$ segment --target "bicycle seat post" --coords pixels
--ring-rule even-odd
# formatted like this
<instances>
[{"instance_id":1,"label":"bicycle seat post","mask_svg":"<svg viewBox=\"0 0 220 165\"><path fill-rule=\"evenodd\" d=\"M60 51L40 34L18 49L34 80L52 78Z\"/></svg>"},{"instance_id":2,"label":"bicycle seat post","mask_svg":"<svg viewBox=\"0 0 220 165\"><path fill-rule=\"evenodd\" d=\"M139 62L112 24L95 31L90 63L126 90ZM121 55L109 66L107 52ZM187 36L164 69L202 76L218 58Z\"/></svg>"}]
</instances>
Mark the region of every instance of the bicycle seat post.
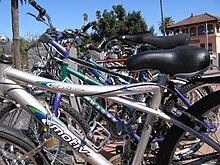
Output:
<instances>
[{"instance_id":1,"label":"bicycle seat post","mask_svg":"<svg viewBox=\"0 0 220 165\"><path fill-rule=\"evenodd\" d=\"M142 158L146 149L154 124L157 119L157 116L153 114L147 114L144 124L143 129L141 136L141 138L138 144L136 152L133 160L132 165L141 164ZM161 103L161 101L163 93L163 89L161 87L160 90L156 91L153 96L152 98L150 107L156 110L158 110ZM165 75L163 75L158 79L158 83L163 86L167 83L168 79L169 78Z\"/></svg>"}]
</instances>

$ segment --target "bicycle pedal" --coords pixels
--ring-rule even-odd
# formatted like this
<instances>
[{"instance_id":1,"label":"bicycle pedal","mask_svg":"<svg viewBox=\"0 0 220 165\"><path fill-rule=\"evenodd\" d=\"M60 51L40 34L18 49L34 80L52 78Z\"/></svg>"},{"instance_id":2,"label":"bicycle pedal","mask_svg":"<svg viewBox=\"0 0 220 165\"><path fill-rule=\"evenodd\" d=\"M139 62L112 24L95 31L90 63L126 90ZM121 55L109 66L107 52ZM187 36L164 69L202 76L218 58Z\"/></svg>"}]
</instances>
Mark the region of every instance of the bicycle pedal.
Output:
<instances>
[{"instance_id":1,"label":"bicycle pedal","mask_svg":"<svg viewBox=\"0 0 220 165\"><path fill-rule=\"evenodd\" d=\"M57 140L53 137L49 138L51 139L47 139L47 140L44 144L45 147L48 148L49 148L57 144Z\"/></svg>"},{"instance_id":2,"label":"bicycle pedal","mask_svg":"<svg viewBox=\"0 0 220 165\"><path fill-rule=\"evenodd\" d=\"M98 122L95 122L91 128L91 129L88 134L88 136L90 140L90 142L94 143L93 144L93 148L97 151L100 151L103 147L104 146L107 144L111 134L110 133L107 129Z\"/></svg>"}]
</instances>

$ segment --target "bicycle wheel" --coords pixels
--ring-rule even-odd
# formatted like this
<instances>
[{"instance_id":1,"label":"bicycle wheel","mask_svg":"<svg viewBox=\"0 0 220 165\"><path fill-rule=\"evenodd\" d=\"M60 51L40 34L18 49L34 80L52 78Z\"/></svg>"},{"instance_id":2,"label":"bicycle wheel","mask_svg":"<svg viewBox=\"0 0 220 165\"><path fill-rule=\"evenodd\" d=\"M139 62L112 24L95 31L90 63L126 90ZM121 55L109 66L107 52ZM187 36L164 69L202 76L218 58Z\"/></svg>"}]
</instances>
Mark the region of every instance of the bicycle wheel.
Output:
<instances>
[{"instance_id":1,"label":"bicycle wheel","mask_svg":"<svg viewBox=\"0 0 220 165\"><path fill-rule=\"evenodd\" d=\"M208 165L220 164L220 156L219 151L217 151L207 144L206 144L199 139L187 132L176 126L172 126L170 130L166 136L160 148L157 158L157 165L184 164L191 164L189 165L196 164L201 165L201 164L205 165L210 164ZM220 91L217 91L203 98L188 109L188 112L198 118L202 121L210 128L203 132L208 134L210 138L219 143L220 139L219 121ZM181 116L180 119L183 122L189 125L198 129L196 125L188 118L184 116Z\"/></svg>"},{"instance_id":2,"label":"bicycle wheel","mask_svg":"<svg viewBox=\"0 0 220 165\"><path fill-rule=\"evenodd\" d=\"M191 105L207 95L213 92L212 88L211 88L210 84L202 83L199 82L195 83L188 82L184 82L185 84L178 83L175 82L180 92L181 92ZM171 95L167 97L164 97L164 101L163 105L162 105L165 112L168 112L173 114L177 116L179 116L181 115L181 111L178 109L187 109L187 107L179 98L177 99L172 95Z\"/></svg>"},{"instance_id":3,"label":"bicycle wheel","mask_svg":"<svg viewBox=\"0 0 220 165\"><path fill-rule=\"evenodd\" d=\"M25 165L30 165L49 164L49 163L43 153L39 152L34 153L30 151L34 151L35 147L35 144L27 137L19 131L8 126L4 125L0 125L0 164L5 165L16 165L20 164Z\"/></svg>"},{"instance_id":4,"label":"bicycle wheel","mask_svg":"<svg viewBox=\"0 0 220 165\"><path fill-rule=\"evenodd\" d=\"M39 144L47 140L45 145L44 150L47 154L48 158L51 162L51 164L71 164L75 163L82 164L86 164L85 160L82 159L64 144L50 134L50 132L48 133L42 125L26 111L19 107L17 107L13 104L9 103L4 105L0 112L0 122L11 126L19 130L24 133L38 144ZM72 132L76 130L83 135L86 136L86 135L90 128L80 115L71 107L67 103L61 102L59 109L59 119L65 123Z\"/></svg>"},{"instance_id":5,"label":"bicycle wheel","mask_svg":"<svg viewBox=\"0 0 220 165\"><path fill-rule=\"evenodd\" d=\"M196 83L187 82L185 85L181 86L181 87L180 91L184 94L185 94L186 97L190 102L192 104L196 102L202 98L203 97L213 92L213 91L210 84L198 82Z\"/></svg>"}]
</instances>

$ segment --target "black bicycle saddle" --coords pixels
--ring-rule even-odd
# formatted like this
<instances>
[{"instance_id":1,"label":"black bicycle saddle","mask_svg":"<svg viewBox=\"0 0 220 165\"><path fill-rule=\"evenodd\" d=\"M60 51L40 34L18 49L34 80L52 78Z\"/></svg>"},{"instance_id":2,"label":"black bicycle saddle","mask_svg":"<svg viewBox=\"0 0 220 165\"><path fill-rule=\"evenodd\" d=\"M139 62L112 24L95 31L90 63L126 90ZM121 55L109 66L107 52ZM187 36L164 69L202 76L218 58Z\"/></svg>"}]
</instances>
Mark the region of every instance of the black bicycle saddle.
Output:
<instances>
[{"instance_id":1,"label":"black bicycle saddle","mask_svg":"<svg viewBox=\"0 0 220 165\"><path fill-rule=\"evenodd\" d=\"M135 55L128 59L127 64L127 69L130 70L142 70L146 69L151 68L158 70L162 73L172 75L179 75L183 77L189 77L208 68L210 64L210 56L207 50L203 48L192 46L178 46L178 47L171 49L161 50L147 51L141 52L136 55Z\"/></svg>"},{"instance_id":2,"label":"black bicycle saddle","mask_svg":"<svg viewBox=\"0 0 220 165\"><path fill-rule=\"evenodd\" d=\"M189 45L190 39L190 38L189 34L184 33L176 34L178 35L168 36L154 36L149 33L142 33L138 34L134 34L120 35L119 34L118 39L123 40L132 41L130 42L144 44L149 44L154 46L158 48L165 49L169 49L174 48L178 46L187 45Z\"/></svg>"}]
</instances>

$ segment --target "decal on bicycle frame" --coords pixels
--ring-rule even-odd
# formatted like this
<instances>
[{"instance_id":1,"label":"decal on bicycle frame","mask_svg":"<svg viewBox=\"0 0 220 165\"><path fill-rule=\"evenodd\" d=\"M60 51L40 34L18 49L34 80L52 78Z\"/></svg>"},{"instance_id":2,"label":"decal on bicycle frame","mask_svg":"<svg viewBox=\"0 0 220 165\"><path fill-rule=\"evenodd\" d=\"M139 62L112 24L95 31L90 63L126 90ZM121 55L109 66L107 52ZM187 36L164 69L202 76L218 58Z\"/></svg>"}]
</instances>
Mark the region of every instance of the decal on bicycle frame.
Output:
<instances>
[{"instance_id":1,"label":"decal on bicycle frame","mask_svg":"<svg viewBox=\"0 0 220 165\"><path fill-rule=\"evenodd\" d=\"M47 82L37 81L39 82L35 82L40 85L45 86L56 89L61 89L71 91L83 91L83 89L78 88L66 85L66 86L62 84L60 84L56 82Z\"/></svg>"},{"instance_id":2,"label":"decal on bicycle frame","mask_svg":"<svg viewBox=\"0 0 220 165\"><path fill-rule=\"evenodd\" d=\"M85 154L88 158L90 155L89 156L90 152L86 149L85 143L84 145L81 140L68 134L69 133L65 133L64 130L62 130L59 126L54 123L51 123L49 126L50 129L54 131L52 132L54 132L62 139L75 149L81 154Z\"/></svg>"},{"instance_id":3,"label":"decal on bicycle frame","mask_svg":"<svg viewBox=\"0 0 220 165\"><path fill-rule=\"evenodd\" d=\"M79 152L79 153L84 154L88 157L91 156L88 154L90 154L89 150L87 150L85 145L83 144L81 140L73 136L70 135L72 134L65 133L63 129L60 127L63 127L61 123L57 122L57 121L50 117L48 119L47 114L46 114L38 109L30 105L27 105L27 108L39 119L45 124L47 124L52 131L53 129L53 133L54 132L62 139Z\"/></svg>"}]
</instances>

